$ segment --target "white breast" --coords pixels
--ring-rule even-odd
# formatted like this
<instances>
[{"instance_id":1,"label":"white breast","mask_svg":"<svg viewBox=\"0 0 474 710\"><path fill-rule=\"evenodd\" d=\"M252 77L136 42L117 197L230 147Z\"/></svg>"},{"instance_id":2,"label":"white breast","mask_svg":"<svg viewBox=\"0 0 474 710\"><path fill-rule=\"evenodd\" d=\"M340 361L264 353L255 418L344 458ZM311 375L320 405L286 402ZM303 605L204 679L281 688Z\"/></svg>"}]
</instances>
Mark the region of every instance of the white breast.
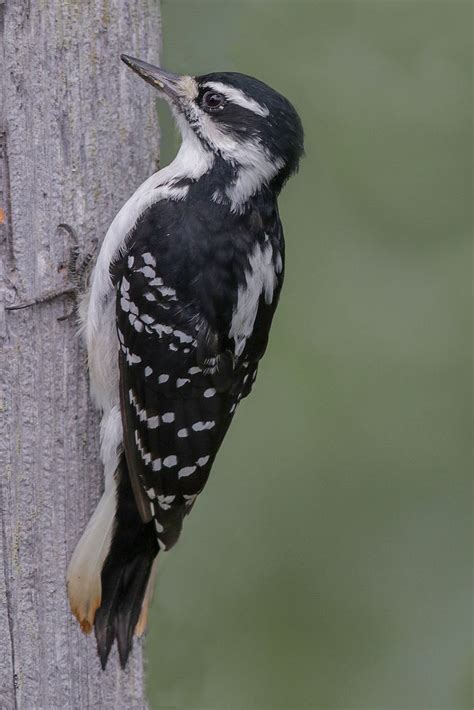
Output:
<instances>
[{"instance_id":1,"label":"white breast","mask_svg":"<svg viewBox=\"0 0 474 710\"><path fill-rule=\"evenodd\" d=\"M263 247L257 243L249 259L249 268L245 274L245 284L239 286L237 304L233 314L229 336L235 340L235 356L241 355L245 347L247 340L252 334L257 314L260 297L263 295L267 304L272 302L276 284L276 273L273 261L273 250L271 244L268 240Z\"/></svg>"},{"instance_id":2,"label":"white breast","mask_svg":"<svg viewBox=\"0 0 474 710\"><path fill-rule=\"evenodd\" d=\"M173 187L173 182L182 178L198 179L212 167L214 156L205 149L192 131L182 127L182 145L174 161L168 166L154 174L141 185L123 206L113 220L104 239L92 276L90 292L87 296L87 306L84 310L83 327L87 344L92 396L97 406L104 411L110 410L118 401L118 372L117 357L118 343L115 326L115 298L110 272L111 264L121 250L125 248L128 237L142 214L152 205L164 199L181 200L186 197L189 187Z\"/></svg>"}]
</instances>

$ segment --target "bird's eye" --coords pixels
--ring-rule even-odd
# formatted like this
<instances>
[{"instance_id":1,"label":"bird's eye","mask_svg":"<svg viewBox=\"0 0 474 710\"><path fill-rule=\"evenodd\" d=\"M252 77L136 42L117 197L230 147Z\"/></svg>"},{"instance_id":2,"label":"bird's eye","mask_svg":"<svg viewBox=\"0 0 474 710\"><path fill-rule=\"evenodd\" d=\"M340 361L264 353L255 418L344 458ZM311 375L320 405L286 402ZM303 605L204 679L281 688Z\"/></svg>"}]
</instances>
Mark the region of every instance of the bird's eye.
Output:
<instances>
[{"instance_id":1,"label":"bird's eye","mask_svg":"<svg viewBox=\"0 0 474 710\"><path fill-rule=\"evenodd\" d=\"M208 91L204 93L202 99L202 103L204 108L211 111L215 111L221 109L225 103L225 99L223 95L212 91Z\"/></svg>"}]
</instances>

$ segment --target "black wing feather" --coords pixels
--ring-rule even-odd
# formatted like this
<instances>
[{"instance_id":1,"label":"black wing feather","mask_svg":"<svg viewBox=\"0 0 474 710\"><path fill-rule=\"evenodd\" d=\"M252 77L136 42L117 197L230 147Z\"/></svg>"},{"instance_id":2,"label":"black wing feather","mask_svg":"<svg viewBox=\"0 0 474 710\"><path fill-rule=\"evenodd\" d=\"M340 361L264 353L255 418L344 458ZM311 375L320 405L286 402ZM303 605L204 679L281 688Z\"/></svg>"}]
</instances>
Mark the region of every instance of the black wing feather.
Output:
<instances>
[{"instance_id":1,"label":"black wing feather","mask_svg":"<svg viewBox=\"0 0 474 710\"><path fill-rule=\"evenodd\" d=\"M256 366L245 363L236 367L232 353L219 347L219 339L199 313L180 301L175 290L165 284L156 267L155 258L148 252L138 254L136 249L117 281L117 325L121 345L120 362L120 382L124 424L124 443L129 471L138 504L144 523L153 517L160 547L168 550L179 537L183 519L206 482L216 454L233 416L237 402L248 387L247 382Z\"/></svg>"}]
</instances>

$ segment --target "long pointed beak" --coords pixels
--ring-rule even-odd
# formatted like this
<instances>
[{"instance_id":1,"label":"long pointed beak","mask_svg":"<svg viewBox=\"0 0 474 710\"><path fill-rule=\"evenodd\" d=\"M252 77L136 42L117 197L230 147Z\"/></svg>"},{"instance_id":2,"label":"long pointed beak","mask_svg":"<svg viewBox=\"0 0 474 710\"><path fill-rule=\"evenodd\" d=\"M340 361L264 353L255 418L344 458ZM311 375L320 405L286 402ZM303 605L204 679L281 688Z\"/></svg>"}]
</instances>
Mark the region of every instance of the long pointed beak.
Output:
<instances>
[{"instance_id":1,"label":"long pointed beak","mask_svg":"<svg viewBox=\"0 0 474 710\"><path fill-rule=\"evenodd\" d=\"M173 100L180 95L179 83L181 76L167 72L160 68L143 61L121 53L121 60L147 82L164 93Z\"/></svg>"}]
</instances>

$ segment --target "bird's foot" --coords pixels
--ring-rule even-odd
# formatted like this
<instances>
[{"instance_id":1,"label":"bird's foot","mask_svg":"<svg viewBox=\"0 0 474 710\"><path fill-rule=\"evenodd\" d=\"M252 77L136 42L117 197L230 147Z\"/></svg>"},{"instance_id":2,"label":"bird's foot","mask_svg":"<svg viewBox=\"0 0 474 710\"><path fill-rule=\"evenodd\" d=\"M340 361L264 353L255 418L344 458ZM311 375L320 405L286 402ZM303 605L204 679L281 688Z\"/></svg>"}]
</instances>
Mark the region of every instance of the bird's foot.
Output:
<instances>
[{"instance_id":1,"label":"bird's foot","mask_svg":"<svg viewBox=\"0 0 474 710\"><path fill-rule=\"evenodd\" d=\"M97 241L92 248L84 257L80 258L79 242L75 230L69 225L65 223L60 223L57 228L65 231L69 236L72 243L70 248L68 260L66 264L60 265L59 270L66 269L69 279L69 283L65 287L48 291L33 299L6 306L6 310L18 310L44 303L50 302L58 298L65 296L73 301L73 308L56 320L61 321L68 319L76 313L78 298L86 291L92 267L94 257L97 250Z\"/></svg>"}]
</instances>

